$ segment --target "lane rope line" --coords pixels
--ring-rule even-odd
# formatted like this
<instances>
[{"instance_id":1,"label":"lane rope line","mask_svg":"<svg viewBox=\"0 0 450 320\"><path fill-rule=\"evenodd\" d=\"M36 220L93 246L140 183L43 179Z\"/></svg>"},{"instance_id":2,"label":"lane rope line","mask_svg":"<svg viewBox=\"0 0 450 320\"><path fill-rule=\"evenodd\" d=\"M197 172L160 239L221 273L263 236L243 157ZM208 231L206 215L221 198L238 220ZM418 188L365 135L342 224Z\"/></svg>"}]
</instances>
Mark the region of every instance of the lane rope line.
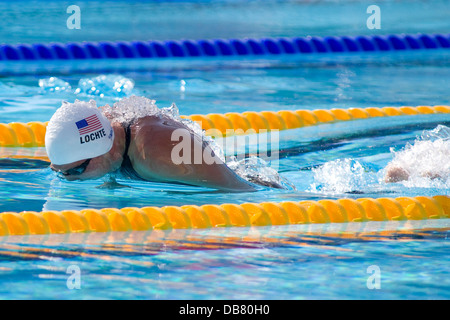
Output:
<instances>
[{"instance_id":1,"label":"lane rope line","mask_svg":"<svg viewBox=\"0 0 450 320\"><path fill-rule=\"evenodd\" d=\"M282 130L298 128L326 123L330 123L377 117L429 114L445 114L450 113L450 106L418 106L414 107L406 106L401 107L385 107L379 108L375 107L342 109L340 108L331 109L301 110L261 111L262 112L249 111L241 113L232 112L223 114L215 113L204 115L196 114L188 116L180 116L199 123L202 129L206 130L206 135L227 135L253 133L257 133L261 130ZM45 133L48 122L38 122L34 121L29 123L14 122L6 124L0 122L0 147L45 147Z\"/></svg>"},{"instance_id":2,"label":"lane rope line","mask_svg":"<svg viewBox=\"0 0 450 320\"><path fill-rule=\"evenodd\" d=\"M143 41L137 41L62 43L8 44L0 44L0 61L34 61L104 59L144 59L214 57L267 57L285 54L289 55L334 54L352 53L397 52L440 49L450 49L450 34L392 34L388 35L335 36L317 37L313 36L288 38L236 39L193 40Z\"/></svg>"},{"instance_id":3,"label":"lane rope line","mask_svg":"<svg viewBox=\"0 0 450 320\"><path fill-rule=\"evenodd\" d=\"M415 197L381 198L377 199L369 198L310 201L286 201L278 203L273 202L211 205L194 205L135 208L137 207L93 209L33 212L29 211L0 213L0 236L20 235L56 234L94 232L133 231L227 227L238 227L336 223L376 221L441 219L450 218L450 196L439 195L432 197L419 196Z\"/></svg>"}]
</instances>

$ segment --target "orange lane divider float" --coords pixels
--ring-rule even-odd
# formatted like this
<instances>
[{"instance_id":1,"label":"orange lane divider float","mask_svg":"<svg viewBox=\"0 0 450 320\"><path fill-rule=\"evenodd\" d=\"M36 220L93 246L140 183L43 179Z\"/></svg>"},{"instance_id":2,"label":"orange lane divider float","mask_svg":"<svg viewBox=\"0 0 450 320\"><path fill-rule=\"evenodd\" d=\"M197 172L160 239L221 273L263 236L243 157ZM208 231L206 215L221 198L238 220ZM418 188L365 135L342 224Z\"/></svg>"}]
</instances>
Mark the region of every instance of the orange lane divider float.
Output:
<instances>
[{"instance_id":1,"label":"orange lane divider float","mask_svg":"<svg viewBox=\"0 0 450 320\"><path fill-rule=\"evenodd\" d=\"M450 106L426 106L408 107L404 107L364 108L334 109L300 110L291 111L289 110L234 113L199 115L182 116L182 118L187 118L200 123L203 129L207 131L212 130L218 130L222 135L229 134L228 130L240 130L244 133L250 130L257 133L261 130L280 130L291 129L320 124L376 117L426 114L445 113L450 113ZM45 133L48 122L32 122L24 123L14 122L7 124L0 123L0 147L41 147L45 146Z\"/></svg>"},{"instance_id":2,"label":"orange lane divider float","mask_svg":"<svg viewBox=\"0 0 450 320\"><path fill-rule=\"evenodd\" d=\"M450 218L450 196L437 196L431 197L419 196L415 197L383 198L375 199L371 198L307 201L294 201L212 205L195 205L135 208L131 207L120 209L111 208L97 209L32 212L32 211L0 213L0 236L17 235L54 234L120 231L141 231L157 229L180 229L226 227L239 227L308 224L401 220L417 220Z\"/></svg>"},{"instance_id":3,"label":"orange lane divider float","mask_svg":"<svg viewBox=\"0 0 450 320\"><path fill-rule=\"evenodd\" d=\"M255 112L252 111L240 113L212 114L204 115L192 115L183 117L200 123L204 130L219 130L221 134L227 134L227 130L253 130L257 133L261 130L282 130L299 128L318 124L378 117L409 115L444 113L450 113L450 106L426 106L408 107L391 107L377 108L373 107L365 108L334 109L298 110L267 111Z\"/></svg>"}]
</instances>

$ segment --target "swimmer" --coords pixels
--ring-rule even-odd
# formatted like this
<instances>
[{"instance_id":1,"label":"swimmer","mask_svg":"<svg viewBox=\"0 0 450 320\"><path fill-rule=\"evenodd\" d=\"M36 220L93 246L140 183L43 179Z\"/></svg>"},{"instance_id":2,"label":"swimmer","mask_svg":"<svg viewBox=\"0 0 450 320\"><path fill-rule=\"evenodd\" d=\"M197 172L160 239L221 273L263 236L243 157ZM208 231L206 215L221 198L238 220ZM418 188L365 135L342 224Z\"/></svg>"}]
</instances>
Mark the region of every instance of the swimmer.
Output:
<instances>
[{"instance_id":1,"label":"swimmer","mask_svg":"<svg viewBox=\"0 0 450 320\"><path fill-rule=\"evenodd\" d=\"M403 181L408 179L410 175L408 171L399 166L391 164L388 164L387 168L386 166L385 182L389 183L393 183Z\"/></svg>"},{"instance_id":2,"label":"swimmer","mask_svg":"<svg viewBox=\"0 0 450 320\"><path fill-rule=\"evenodd\" d=\"M426 178L432 180L438 179L445 180L450 178L450 128L440 125L433 130L429 131L424 131L421 138L416 140L413 145L408 144L403 150L396 152L393 160L386 166L384 178L385 182L392 183L410 180L416 178Z\"/></svg>"},{"instance_id":3,"label":"swimmer","mask_svg":"<svg viewBox=\"0 0 450 320\"><path fill-rule=\"evenodd\" d=\"M74 104L64 103L55 113L49 122L45 138L45 143L48 156L51 162L50 168L69 181L78 180L97 179L109 173L119 170L130 177L157 182L172 182L212 188L229 192L237 192L256 191L255 187L249 182L240 177L227 166L214 152L208 143L203 140L184 124L160 113L155 112L135 118L130 121L119 121L105 108L97 108L94 101L82 102L77 100ZM201 164L189 163L176 164L172 159L172 150L180 141L172 141L172 135L176 129L182 129L189 133L188 137L192 146L191 160L194 158L194 150L200 148L203 154L209 154L214 161L210 165L201 160ZM152 101L145 98L133 97L135 103L141 101Z\"/></svg>"},{"instance_id":4,"label":"swimmer","mask_svg":"<svg viewBox=\"0 0 450 320\"><path fill-rule=\"evenodd\" d=\"M413 174L407 169L402 167L397 164L390 163L386 168L385 182L389 183L393 183L398 182L409 180ZM444 179L447 175L440 172L435 172L430 170L428 171L422 171L418 173L414 172L414 174L420 177L427 178L432 180L437 179Z\"/></svg>"},{"instance_id":5,"label":"swimmer","mask_svg":"<svg viewBox=\"0 0 450 320\"><path fill-rule=\"evenodd\" d=\"M432 180L445 178L445 174L438 172L433 172L432 170L420 171L419 172L420 168L413 168L415 169L407 168L410 166L403 167L397 163L391 162L386 166L385 173L385 182L389 183L393 183L398 182L409 180L412 175L430 179ZM412 173L409 171L413 171Z\"/></svg>"}]
</instances>

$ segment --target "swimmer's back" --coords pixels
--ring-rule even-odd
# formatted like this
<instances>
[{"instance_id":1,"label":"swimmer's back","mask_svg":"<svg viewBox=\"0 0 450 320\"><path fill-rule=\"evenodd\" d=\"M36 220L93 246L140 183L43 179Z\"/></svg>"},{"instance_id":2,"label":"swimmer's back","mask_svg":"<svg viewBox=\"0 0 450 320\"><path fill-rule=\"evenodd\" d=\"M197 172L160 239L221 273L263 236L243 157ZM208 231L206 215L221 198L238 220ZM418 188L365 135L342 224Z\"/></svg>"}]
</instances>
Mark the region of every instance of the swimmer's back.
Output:
<instances>
[{"instance_id":1,"label":"swimmer's back","mask_svg":"<svg viewBox=\"0 0 450 320\"><path fill-rule=\"evenodd\" d=\"M230 191L254 191L253 187L247 182L238 176L214 154L210 146L183 124L169 118L156 116L146 116L135 121L129 128L129 142L128 149L124 158L123 170L144 180L155 181L177 182L220 189ZM190 159L194 160L194 150L202 149L202 155L206 153L211 154L214 160L214 164L207 164L202 160L202 164L186 163L175 164L172 158L174 147L181 142L190 144ZM188 130L187 138L191 141L173 140L173 132L178 129Z\"/></svg>"}]
</instances>

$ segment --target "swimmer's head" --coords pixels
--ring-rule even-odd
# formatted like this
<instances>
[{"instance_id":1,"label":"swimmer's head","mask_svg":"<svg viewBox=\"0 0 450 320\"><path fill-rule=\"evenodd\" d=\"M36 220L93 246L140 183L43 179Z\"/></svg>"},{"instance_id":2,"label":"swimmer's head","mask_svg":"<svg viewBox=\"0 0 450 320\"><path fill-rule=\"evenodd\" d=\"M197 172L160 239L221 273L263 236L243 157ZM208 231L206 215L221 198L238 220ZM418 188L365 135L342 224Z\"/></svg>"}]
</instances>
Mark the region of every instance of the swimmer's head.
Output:
<instances>
[{"instance_id":1,"label":"swimmer's head","mask_svg":"<svg viewBox=\"0 0 450 320\"><path fill-rule=\"evenodd\" d=\"M63 102L62 106L57 110L50 120L47 127L45 138L45 145L48 156L53 165L64 165L98 157L108 152L112 148L114 140L114 132L110 122L100 111L93 100L86 102L75 100L74 103Z\"/></svg>"}]
</instances>

